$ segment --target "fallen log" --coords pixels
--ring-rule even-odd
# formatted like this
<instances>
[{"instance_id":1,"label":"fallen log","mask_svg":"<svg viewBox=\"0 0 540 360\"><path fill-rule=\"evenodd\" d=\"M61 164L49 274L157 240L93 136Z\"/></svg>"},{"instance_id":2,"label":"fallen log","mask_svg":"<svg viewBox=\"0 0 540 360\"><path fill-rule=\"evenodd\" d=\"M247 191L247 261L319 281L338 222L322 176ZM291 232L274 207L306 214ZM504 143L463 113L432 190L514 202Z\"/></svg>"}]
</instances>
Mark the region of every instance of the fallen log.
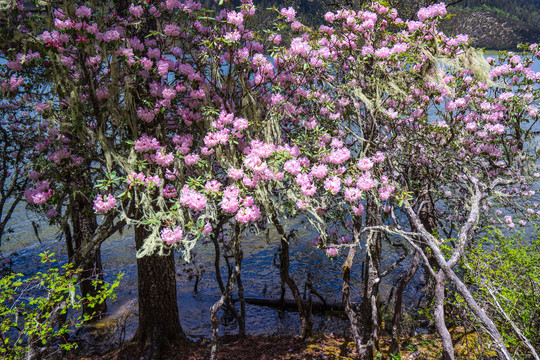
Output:
<instances>
[{"instance_id":1,"label":"fallen log","mask_svg":"<svg viewBox=\"0 0 540 360\"><path fill-rule=\"evenodd\" d=\"M245 302L249 304L258 306L262 306L290 311L298 312L298 307L294 299L286 299L282 302L280 298L245 298ZM311 307L312 311L317 312L344 312L344 305L339 302L324 302L317 300L312 300Z\"/></svg>"}]
</instances>

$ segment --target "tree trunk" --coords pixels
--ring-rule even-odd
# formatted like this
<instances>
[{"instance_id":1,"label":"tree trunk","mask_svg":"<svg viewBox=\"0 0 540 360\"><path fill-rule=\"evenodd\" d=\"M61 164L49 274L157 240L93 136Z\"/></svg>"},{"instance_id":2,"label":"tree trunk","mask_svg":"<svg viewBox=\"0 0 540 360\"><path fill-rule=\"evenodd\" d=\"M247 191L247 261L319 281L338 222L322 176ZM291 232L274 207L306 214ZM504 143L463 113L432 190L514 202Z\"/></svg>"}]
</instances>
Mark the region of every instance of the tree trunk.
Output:
<instances>
[{"instance_id":1,"label":"tree trunk","mask_svg":"<svg viewBox=\"0 0 540 360\"><path fill-rule=\"evenodd\" d=\"M307 306L302 299L302 298L295 281L290 277L289 270L289 245L287 239L282 237L281 240L280 266L280 275L291 291L297 303L301 319L302 329L302 339L309 339L312 335L312 323L311 314Z\"/></svg>"},{"instance_id":2,"label":"tree trunk","mask_svg":"<svg viewBox=\"0 0 540 360\"><path fill-rule=\"evenodd\" d=\"M351 269L356 251L356 246L354 246L349 249L349 253L345 262L342 267L343 274L342 295L342 300L344 304L346 314L351 324L351 331L355 345L359 349L363 346L362 339L360 332L359 321L358 316L355 310L352 305L351 296L350 275Z\"/></svg>"},{"instance_id":3,"label":"tree trunk","mask_svg":"<svg viewBox=\"0 0 540 360\"><path fill-rule=\"evenodd\" d=\"M240 281L241 265L243 257L243 253L241 249L241 239L240 235L241 231L238 222L235 227L235 232L232 246L234 250L234 262L232 271L228 279L226 287L218 301L210 308L210 314L212 325L212 339L210 360L216 359L218 347L219 321L217 314L222 305L230 301L230 298L236 281ZM231 302L231 310L234 314L239 324L239 333L242 338L246 336L245 323L245 300L243 296L243 288L239 283L239 298L241 302L241 311L239 315L236 309Z\"/></svg>"},{"instance_id":4,"label":"tree trunk","mask_svg":"<svg viewBox=\"0 0 540 360\"><path fill-rule=\"evenodd\" d=\"M96 232L98 226L96 216L92 209L92 202L81 194L76 194L71 200L71 215L73 228L73 232L72 236L76 251L89 242L91 242ZM98 246L91 252L82 264L82 270L79 277L81 291L82 295L91 297L96 296L101 289L100 284L94 284L95 281L103 281L103 270L101 260L100 247ZM90 315L94 318L101 318L107 311L107 306L105 301L100 304L96 304L93 308L83 303L83 310L84 314Z\"/></svg>"},{"instance_id":5,"label":"tree trunk","mask_svg":"<svg viewBox=\"0 0 540 360\"><path fill-rule=\"evenodd\" d=\"M281 252L279 253L280 265L279 267L281 280L289 287L297 304L301 320L302 332L302 339L309 339L312 335L313 325L310 311L307 305L303 300L295 281L290 277L289 270L290 259L289 256L289 241L285 232L276 214L272 212L270 215L271 220L280 236L281 246Z\"/></svg>"},{"instance_id":6,"label":"tree trunk","mask_svg":"<svg viewBox=\"0 0 540 360\"><path fill-rule=\"evenodd\" d=\"M360 359L365 360L369 360L373 359L375 348L377 346L379 325L378 318L378 292L380 280L379 276L381 243L381 236L379 232L374 232L369 235L367 244L365 273L363 277L363 293L360 314L362 320L363 346L357 349ZM377 204L372 195L368 195L366 206L366 226L376 226L381 225L382 221Z\"/></svg>"},{"instance_id":7,"label":"tree trunk","mask_svg":"<svg viewBox=\"0 0 540 360\"><path fill-rule=\"evenodd\" d=\"M419 267L420 257L420 253L417 251L415 251L411 264L406 274L402 278L398 287L396 291L394 309L394 313L392 321L392 337L391 354L398 355L400 351L400 341L399 326L401 321L402 313L402 301L403 293L407 285L416 273Z\"/></svg>"},{"instance_id":8,"label":"tree trunk","mask_svg":"<svg viewBox=\"0 0 540 360\"><path fill-rule=\"evenodd\" d=\"M409 219L415 226L421 236L431 251L436 262L440 269L439 271L444 273L446 279L452 283L467 305L484 327L486 332L490 335L499 357L505 360L511 360L512 358L507 348L501 335L493 322L482 308L476 301L468 288L454 272L452 269L459 260L471 236L478 219L479 213L480 203L483 197L482 193L477 184L475 182L476 193L475 193L467 221L460 231L459 236L459 243L454 252L451 258L447 261L441 251L434 236L426 231L419 218L409 205L405 205L405 210Z\"/></svg>"},{"instance_id":9,"label":"tree trunk","mask_svg":"<svg viewBox=\"0 0 540 360\"><path fill-rule=\"evenodd\" d=\"M418 215L422 224L426 230L431 234L435 233L437 229L435 210L433 202L430 193L428 192L424 194L418 194L419 202L423 204ZM431 276L426 276L426 282L424 286L425 298L429 305L435 297L435 293L437 284L437 279ZM429 261L429 264L423 264L425 274L429 274L427 267L436 268L436 264L435 260L430 252L426 251L427 245L421 243L421 246ZM422 190L431 190L430 180L426 178L421 180L423 185ZM411 228L415 229L414 224L411 224Z\"/></svg>"},{"instance_id":10,"label":"tree trunk","mask_svg":"<svg viewBox=\"0 0 540 360\"><path fill-rule=\"evenodd\" d=\"M434 299L434 318L438 333L441 337L442 341L443 353L443 360L453 360L455 359L453 343L449 332L445 322L444 308L445 290L445 280L446 278L442 270L438 272L436 279Z\"/></svg>"},{"instance_id":11,"label":"tree trunk","mask_svg":"<svg viewBox=\"0 0 540 360\"><path fill-rule=\"evenodd\" d=\"M163 256L156 254L137 258L139 312L139 322L137 330L131 342L136 343L142 347L142 359L156 359L161 357L164 352L175 345L180 346L185 345L188 341L180 325L177 298L174 253ZM143 226L136 226L135 231L135 241L137 250L141 249L149 233Z\"/></svg>"}]
</instances>

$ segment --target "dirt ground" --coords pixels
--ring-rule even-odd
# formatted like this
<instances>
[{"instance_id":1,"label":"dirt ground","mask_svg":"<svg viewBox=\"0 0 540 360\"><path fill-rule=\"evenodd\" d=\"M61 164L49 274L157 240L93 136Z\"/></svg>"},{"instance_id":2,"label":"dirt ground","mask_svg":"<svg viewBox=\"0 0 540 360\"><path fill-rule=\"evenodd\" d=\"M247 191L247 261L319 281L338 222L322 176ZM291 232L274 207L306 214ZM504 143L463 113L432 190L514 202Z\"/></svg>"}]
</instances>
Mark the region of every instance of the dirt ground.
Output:
<instances>
[{"instance_id":1,"label":"dirt ground","mask_svg":"<svg viewBox=\"0 0 540 360\"><path fill-rule=\"evenodd\" d=\"M242 338L235 336L227 336L220 338L219 346L216 359L221 360L340 360L355 359L356 352L354 344L351 340L331 334L318 334L307 343L297 336L249 336ZM438 359L440 353L438 341L435 335L422 335L422 336L403 343L402 351L398 357L392 357L388 352L390 345L389 340L381 339L379 343L380 347L375 359L428 360ZM204 340L193 343L188 349L171 349L168 354L164 356L164 360L201 360L210 358L211 344L210 340ZM83 356L74 356L70 359L91 360L105 359L112 360L129 360L140 359L141 355L136 353L135 349L124 347L105 354L87 354ZM475 356L469 359L480 359Z\"/></svg>"},{"instance_id":2,"label":"dirt ground","mask_svg":"<svg viewBox=\"0 0 540 360\"><path fill-rule=\"evenodd\" d=\"M307 343L297 336L248 336L244 338L237 336L225 336L220 338L216 360L342 360L355 359L356 352L354 344L351 340L331 334L318 334ZM404 360L432 360L441 358L441 347L439 337L434 334L420 334L414 337L403 339L401 343L401 351L398 356L394 356L389 353L391 343L389 338L383 336L379 341L379 348L375 355L375 359ZM485 343L474 334L469 332L464 332L462 328L453 328L451 332L455 342L456 359L479 360L493 359L495 353L486 347ZM209 339L192 343L188 348L178 349L172 349L164 356L164 360L202 360L210 358L211 343ZM136 353L135 348L123 347L105 354L88 354L70 357L71 359L90 360L131 360L140 359L141 355Z\"/></svg>"}]
</instances>

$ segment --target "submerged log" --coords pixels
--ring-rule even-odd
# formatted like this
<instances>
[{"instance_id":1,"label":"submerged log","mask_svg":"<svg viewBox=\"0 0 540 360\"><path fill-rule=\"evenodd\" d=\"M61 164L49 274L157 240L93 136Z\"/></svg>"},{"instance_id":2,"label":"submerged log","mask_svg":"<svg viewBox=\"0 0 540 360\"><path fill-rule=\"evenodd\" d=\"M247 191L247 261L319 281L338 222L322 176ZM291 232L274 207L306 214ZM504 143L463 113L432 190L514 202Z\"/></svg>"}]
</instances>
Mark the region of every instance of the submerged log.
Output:
<instances>
[{"instance_id":1,"label":"submerged log","mask_svg":"<svg viewBox=\"0 0 540 360\"><path fill-rule=\"evenodd\" d=\"M283 301L279 298L249 298L245 297L245 302L252 305L260 306L264 306L272 308L281 309L288 311L298 311L298 306L295 300L291 299L284 299ZM344 312L345 309L343 304L340 302L329 302L323 303L322 301L314 300L311 304L312 311L317 312Z\"/></svg>"}]
</instances>

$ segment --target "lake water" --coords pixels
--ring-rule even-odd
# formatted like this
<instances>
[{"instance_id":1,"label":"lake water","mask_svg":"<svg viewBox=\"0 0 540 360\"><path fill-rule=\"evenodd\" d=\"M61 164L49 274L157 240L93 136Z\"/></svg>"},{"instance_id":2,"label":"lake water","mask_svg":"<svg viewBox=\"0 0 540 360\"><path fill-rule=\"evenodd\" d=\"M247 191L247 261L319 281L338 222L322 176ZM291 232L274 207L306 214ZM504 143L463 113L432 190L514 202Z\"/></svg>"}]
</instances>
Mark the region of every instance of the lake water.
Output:
<instances>
[{"instance_id":1,"label":"lake water","mask_svg":"<svg viewBox=\"0 0 540 360\"><path fill-rule=\"evenodd\" d=\"M63 262L67 259L64 242L59 236L55 228L42 224L39 233L42 243L37 241L32 225L32 221L39 222L33 213L26 211L23 204L18 207L13 215L10 225L14 232L10 235L11 241L5 241L0 249L3 256L13 259L15 271L25 273L45 270L39 261L38 254L46 250L56 253L56 258ZM107 279L111 280L116 272L125 274L117 291L118 300L109 305L112 320L120 315L133 314L126 319L125 336L128 340L136 329L137 277L133 233L128 229L121 235L117 234L105 242L102 247L103 265ZM298 221L287 225L297 230L297 236L291 243L291 273L301 289L307 277L307 272L311 272L313 283L318 291L326 296L328 301L341 301L341 267L343 256L336 261L330 261L323 252L313 249L311 242L315 235L307 230L309 226ZM184 275L177 278L178 301L181 321L184 331L192 338L211 337L211 327L209 317L209 309L220 296L213 269L213 246L208 244L200 249L198 256L207 266L208 271L201 279L198 293L193 293L193 281L188 281ZM272 263L279 244L279 238L272 232L246 238L243 243L244 257L242 278L246 297L280 297L279 271ZM282 335L300 333L298 314L261 307L247 305L246 327L249 334ZM320 315L314 315L315 331L343 332L349 325L345 319ZM422 274L418 273L406 290L404 295L406 304L410 306L421 294ZM406 267L408 263L403 263L394 270L384 283L391 284ZM354 290L359 290L361 264L357 263L353 271L353 282ZM238 329L236 323L222 324L221 334L236 333ZM384 251L387 263L400 256L396 250L389 248ZM387 285L381 288L382 300L386 301L391 287ZM540 62L536 61L533 69L540 73ZM115 327L116 321L110 321L111 326ZM362 254L358 254L356 260L362 259ZM226 274L226 268L222 267L222 274ZM355 298L360 298L357 292Z\"/></svg>"},{"instance_id":2,"label":"lake water","mask_svg":"<svg viewBox=\"0 0 540 360\"><path fill-rule=\"evenodd\" d=\"M339 302L341 289L341 266L343 257L336 261L330 261L322 251L313 249L311 242L315 235L305 230L308 226L299 222L288 225L298 230L296 239L291 241L291 274L302 290L309 271L316 289L330 301ZM182 325L188 335L195 338L211 336L211 325L209 319L209 309L220 296L213 269L213 245L207 244L200 248L197 255L207 266L208 272L204 274L199 284L198 294L193 292L194 281L188 281L185 275L179 275L177 282L178 300ZM280 294L279 270L272 263L279 244L279 238L273 231L246 238L243 243L244 255L242 277L246 297L259 297L278 298ZM67 255L63 239L59 240L52 228L46 228L41 231L42 244L37 241L30 222L36 219L22 207L19 207L13 218L18 220L12 226L15 231L11 236L12 240L2 245L2 253L7 257L12 257L14 264L13 270L25 273L45 270L39 262L37 254L46 250L54 252L59 260L66 261ZM105 242L102 247L103 266L108 280L112 279L115 273L123 272L125 274L117 291L118 300L109 307L114 318L131 310L136 311L137 285L137 276L135 260L134 239L132 232L128 229L123 236L115 235ZM247 304L246 328L250 334L282 335L300 333L300 326L297 313L285 312ZM315 331L341 332L348 327L348 322L340 318L314 315ZM127 320L127 337L136 330L136 316ZM237 326L234 322L223 326L220 333L224 334L237 332ZM359 290L360 263L356 265L353 274L353 285ZM406 294L409 304L416 296L417 287L409 287ZM393 249L387 249L388 259L395 259L400 255ZM394 271L394 277L407 266L403 264ZM383 288L383 296L388 296L389 288ZM226 274L226 269L223 265L222 274ZM421 274L415 282L419 283ZM360 253L356 259L362 259Z\"/></svg>"}]
</instances>

